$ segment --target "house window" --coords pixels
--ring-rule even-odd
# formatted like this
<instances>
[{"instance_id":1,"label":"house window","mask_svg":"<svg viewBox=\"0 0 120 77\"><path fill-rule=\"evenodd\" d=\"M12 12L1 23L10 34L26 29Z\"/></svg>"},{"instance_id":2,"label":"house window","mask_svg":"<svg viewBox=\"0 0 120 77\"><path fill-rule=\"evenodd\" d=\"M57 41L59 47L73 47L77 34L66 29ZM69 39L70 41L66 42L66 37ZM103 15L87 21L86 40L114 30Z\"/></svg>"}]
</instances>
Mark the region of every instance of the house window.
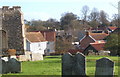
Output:
<instances>
[{"instance_id":1,"label":"house window","mask_svg":"<svg viewBox=\"0 0 120 77\"><path fill-rule=\"evenodd\" d=\"M38 44L38 47L40 47L40 44Z\"/></svg>"},{"instance_id":2,"label":"house window","mask_svg":"<svg viewBox=\"0 0 120 77\"><path fill-rule=\"evenodd\" d=\"M47 52L50 52L50 49L47 49Z\"/></svg>"},{"instance_id":3,"label":"house window","mask_svg":"<svg viewBox=\"0 0 120 77\"><path fill-rule=\"evenodd\" d=\"M47 42L48 45L50 42Z\"/></svg>"},{"instance_id":4,"label":"house window","mask_svg":"<svg viewBox=\"0 0 120 77\"><path fill-rule=\"evenodd\" d=\"M7 35L6 31L2 30L0 30L0 38L1 36L0 41L2 44L2 48L7 48L8 46L7 39Z\"/></svg>"}]
</instances>

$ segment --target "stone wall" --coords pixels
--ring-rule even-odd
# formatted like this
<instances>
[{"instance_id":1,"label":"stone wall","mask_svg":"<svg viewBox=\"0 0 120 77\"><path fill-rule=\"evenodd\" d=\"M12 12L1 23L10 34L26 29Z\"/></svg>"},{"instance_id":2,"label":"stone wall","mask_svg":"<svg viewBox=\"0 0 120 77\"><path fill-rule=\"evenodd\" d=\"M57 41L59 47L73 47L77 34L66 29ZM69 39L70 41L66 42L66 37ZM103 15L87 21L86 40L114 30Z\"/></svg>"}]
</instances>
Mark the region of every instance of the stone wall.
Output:
<instances>
[{"instance_id":1,"label":"stone wall","mask_svg":"<svg viewBox=\"0 0 120 77\"><path fill-rule=\"evenodd\" d=\"M2 9L2 27L1 25L2 28L1 29L6 32L6 39L7 43L6 41L7 45L6 48L9 49L15 49L17 52L17 54L23 54L24 49L23 34L23 30L24 22L23 24L24 19L23 21L22 16L21 7L17 6L13 6L12 8L9 8L9 6L3 6Z\"/></svg>"},{"instance_id":2,"label":"stone wall","mask_svg":"<svg viewBox=\"0 0 120 77\"><path fill-rule=\"evenodd\" d=\"M119 17L118 25L120 22L120 0L118 3L118 19Z\"/></svg>"}]
</instances>

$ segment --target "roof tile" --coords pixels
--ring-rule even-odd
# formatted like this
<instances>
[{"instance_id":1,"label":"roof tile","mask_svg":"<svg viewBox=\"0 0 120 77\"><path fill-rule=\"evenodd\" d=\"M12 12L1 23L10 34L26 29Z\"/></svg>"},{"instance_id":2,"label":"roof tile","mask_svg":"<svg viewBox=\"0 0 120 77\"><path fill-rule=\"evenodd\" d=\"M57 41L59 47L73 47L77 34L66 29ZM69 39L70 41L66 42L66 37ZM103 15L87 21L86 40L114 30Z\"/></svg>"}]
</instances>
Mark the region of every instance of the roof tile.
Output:
<instances>
[{"instance_id":1,"label":"roof tile","mask_svg":"<svg viewBox=\"0 0 120 77\"><path fill-rule=\"evenodd\" d=\"M31 42L41 42L46 41L41 32L27 32L25 36L26 36L27 39Z\"/></svg>"},{"instance_id":2,"label":"roof tile","mask_svg":"<svg viewBox=\"0 0 120 77\"><path fill-rule=\"evenodd\" d=\"M91 36L96 40L102 40L110 34L102 33L89 33L90 37Z\"/></svg>"},{"instance_id":3,"label":"roof tile","mask_svg":"<svg viewBox=\"0 0 120 77\"><path fill-rule=\"evenodd\" d=\"M55 41L56 39L55 40L56 35L55 31L41 31L42 34L47 41Z\"/></svg>"},{"instance_id":4,"label":"roof tile","mask_svg":"<svg viewBox=\"0 0 120 77\"><path fill-rule=\"evenodd\" d=\"M104 48L105 42L103 41L96 41L95 43L91 43L89 44L97 50L97 51L104 50Z\"/></svg>"},{"instance_id":5,"label":"roof tile","mask_svg":"<svg viewBox=\"0 0 120 77\"><path fill-rule=\"evenodd\" d=\"M107 27L110 29L114 31L114 30L118 28L116 27Z\"/></svg>"}]
</instances>

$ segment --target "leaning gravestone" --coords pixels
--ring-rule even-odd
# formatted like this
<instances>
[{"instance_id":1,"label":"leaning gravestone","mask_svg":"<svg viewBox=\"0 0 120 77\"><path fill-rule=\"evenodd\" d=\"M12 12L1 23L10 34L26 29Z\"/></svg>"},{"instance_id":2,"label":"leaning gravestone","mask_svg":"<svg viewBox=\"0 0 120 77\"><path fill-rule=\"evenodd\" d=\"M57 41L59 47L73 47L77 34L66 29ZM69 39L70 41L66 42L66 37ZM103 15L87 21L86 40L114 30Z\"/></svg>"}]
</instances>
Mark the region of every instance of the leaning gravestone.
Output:
<instances>
[{"instance_id":1,"label":"leaning gravestone","mask_svg":"<svg viewBox=\"0 0 120 77\"><path fill-rule=\"evenodd\" d=\"M114 66L114 62L107 58L103 58L96 61L96 66L95 77L101 76L102 77L102 76L113 77Z\"/></svg>"},{"instance_id":2,"label":"leaning gravestone","mask_svg":"<svg viewBox=\"0 0 120 77\"><path fill-rule=\"evenodd\" d=\"M19 73L21 70L21 62L20 62L13 58L10 58L7 63L8 64L8 68L9 72L14 73Z\"/></svg>"},{"instance_id":3,"label":"leaning gravestone","mask_svg":"<svg viewBox=\"0 0 120 77\"><path fill-rule=\"evenodd\" d=\"M85 56L81 53L77 52L75 56L74 55L74 59L73 62L74 60L73 65L73 75L86 75L86 74L85 70L86 72L85 67L86 67L85 64Z\"/></svg>"},{"instance_id":4,"label":"leaning gravestone","mask_svg":"<svg viewBox=\"0 0 120 77\"><path fill-rule=\"evenodd\" d=\"M63 55L62 58L62 75L72 75L72 67L73 61L72 63L73 59L73 58L71 54L69 53L67 53Z\"/></svg>"}]
</instances>

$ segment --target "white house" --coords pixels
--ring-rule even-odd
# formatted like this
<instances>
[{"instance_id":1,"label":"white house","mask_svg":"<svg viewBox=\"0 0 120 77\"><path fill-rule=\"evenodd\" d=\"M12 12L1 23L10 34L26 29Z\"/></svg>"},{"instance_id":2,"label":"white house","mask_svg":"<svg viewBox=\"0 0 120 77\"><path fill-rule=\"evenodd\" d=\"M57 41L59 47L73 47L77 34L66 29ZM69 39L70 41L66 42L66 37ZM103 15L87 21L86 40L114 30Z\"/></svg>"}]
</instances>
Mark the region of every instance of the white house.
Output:
<instances>
[{"instance_id":1,"label":"white house","mask_svg":"<svg viewBox=\"0 0 120 77\"><path fill-rule=\"evenodd\" d=\"M56 32L52 30L49 30L45 31L41 31L42 34L45 39L46 41L47 39L47 46L46 50L45 55L50 55L50 53L55 52L55 46L56 36Z\"/></svg>"},{"instance_id":2,"label":"white house","mask_svg":"<svg viewBox=\"0 0 120 77\"><path fill-rule=\"evenodd\" d=\"M26 33L26 51L31 51L29 52L37 53L44 54L44 50L45 52L47 42L41 33L42 32L30 32Z\"/></svg>"},{"instance_id":3,"label":"white house","mask_svg":"<svg viewBox=\"0 0 120 77\"><path fill-rule=\"evenodd\" d=\"M43 55L46 50L47 44L47 42L41 33L42 32L28 32L25 34L26 42L26 46L25 44L26 48L25 47L26 50L25 55L28 60L29 60L30 57L32 61L41 60L43 60ZM22 54L22 56L23 56L23 55ZM28 57L28 55L29 55L29 56ZM25 60L26 60L26 59L25 58Z\"/></svg>"}]
</instances>

